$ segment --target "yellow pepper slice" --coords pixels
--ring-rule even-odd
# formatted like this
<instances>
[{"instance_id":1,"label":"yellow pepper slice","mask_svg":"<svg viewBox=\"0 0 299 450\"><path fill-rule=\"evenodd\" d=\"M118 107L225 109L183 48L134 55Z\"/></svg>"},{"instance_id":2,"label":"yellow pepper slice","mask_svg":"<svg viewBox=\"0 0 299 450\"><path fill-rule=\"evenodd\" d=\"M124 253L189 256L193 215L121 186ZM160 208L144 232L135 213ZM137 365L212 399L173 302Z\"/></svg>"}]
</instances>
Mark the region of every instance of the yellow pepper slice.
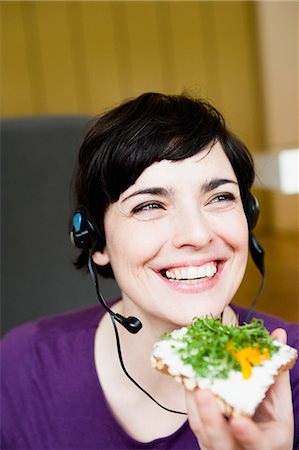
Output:
<instances>
[{"instance_id":1,"label":"yellow pepper slice","mask_svg":"<svg viewBox=\"0 0 299 450\"><path fill-rule=\"evenodd\" d=\"M265 360L270 358L269 350L266 348L261 349L258 347L245 347L240 350L235 350L232 341L227 344L226 349L232 353L234 357L238 360L241 366L241 370L243 378L246 379L250 378L252 371L252 367L260 364Z\"/></svg>"}]
</instances>

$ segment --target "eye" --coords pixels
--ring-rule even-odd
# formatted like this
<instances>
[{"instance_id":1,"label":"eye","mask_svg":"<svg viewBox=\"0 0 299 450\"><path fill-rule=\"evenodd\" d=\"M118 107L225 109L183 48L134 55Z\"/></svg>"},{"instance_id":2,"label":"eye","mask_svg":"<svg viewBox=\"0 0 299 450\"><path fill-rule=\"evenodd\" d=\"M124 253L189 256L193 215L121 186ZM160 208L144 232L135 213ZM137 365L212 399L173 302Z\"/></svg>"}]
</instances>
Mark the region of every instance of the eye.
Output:
<instances>
[{"instance_id":1,"label":"eye","mask_svg":"<svg viewBox=\"0 0 299 450\"><path fill-rule=\"evenodd\" d=\"M141 211L151 210L153 209L157 209L161 207L161 204L156 202L145 202L133 208L132 212L133 214L137 213Z\"/></svg>"},{"instance_id":2,"label":"eye","mask_svg":"<svg viewBox=\"0 0 299 450\"><path fill-rule=\"evenodd\" d=\"M236 204L237 200L241 197L235 195L231 192L222 192L220 193L215 194L206 202L206 206L212 209L213 210L220 210L229 208Z\"/></svg>"},{"instance_id":3,"label":"eye","mask_svg":"<svg viewBox=\"0 0 299 450\"><path fill-rule=\"evenodd\" d=\"M210 203L230 202L232 202L236 200L236 198L234 194L230 193L220 193L213 197L210 201Z\"/></svg>"},{"instance_id":4,"label":"eye","mask_svg":"<svg viewBox=\"0 0 299 450\"><path fill-rule=\"evenodd\" d=\"M132 209L131 214L140 220L153 220L158 218L162 216L163 212L165 209L164 205L159 202L155 202L151 201L149 202L145 202L138 205Z\"/></svg>"}]
</instances>

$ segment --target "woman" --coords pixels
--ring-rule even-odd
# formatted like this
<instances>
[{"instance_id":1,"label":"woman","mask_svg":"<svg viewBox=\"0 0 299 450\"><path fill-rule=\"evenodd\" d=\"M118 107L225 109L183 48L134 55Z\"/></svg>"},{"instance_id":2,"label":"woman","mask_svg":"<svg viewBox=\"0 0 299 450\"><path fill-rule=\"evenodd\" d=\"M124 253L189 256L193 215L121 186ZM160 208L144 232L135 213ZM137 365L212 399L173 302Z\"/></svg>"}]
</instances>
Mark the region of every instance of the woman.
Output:
<instances>
[{"instance_id":1,"label":"woman","mask_svg":"<svg viewBox=\"0 0 299 450\"><path fill-rule=\"evenodd\" d=\"M244 321L248 311L230 304L244 276L249 246L259 269L263 272L262 251L252 233L259 211L250 192L254 177L252 160L246 148L226 127L222 116L209 104L183 96L168 96L149 93L127 102L100 117L90 130L81 147L76 178L77 210L73 222L72 239L82 250L77 262L79 268L88 267L94 279L99 297L106 310L96 307L53 318L46 318L13 331L2 343L6 364L4 400L7 410L3 426L3 448L93 449L171 449L290 449L293 444L293 417L291 391L287 372L280 376L254 418L225 420L208 392L185 393L184 388L151 368L150 356L154 343L163 333L191 322L194 316L239 316L240 322ZM107 307L98 290L96 270L104 276L115 276L121 291L121 298ZM294 346L298 327L262 314L257 314L282 342L286 340L285 328L288 332L290 345ZM294 394L298 387L298 368L293 370L292 384ZM115 345L115 320L125 326L117 325L117 345ZM298 394L293 404L298 413Z\"/></svg>"}]
</instances>

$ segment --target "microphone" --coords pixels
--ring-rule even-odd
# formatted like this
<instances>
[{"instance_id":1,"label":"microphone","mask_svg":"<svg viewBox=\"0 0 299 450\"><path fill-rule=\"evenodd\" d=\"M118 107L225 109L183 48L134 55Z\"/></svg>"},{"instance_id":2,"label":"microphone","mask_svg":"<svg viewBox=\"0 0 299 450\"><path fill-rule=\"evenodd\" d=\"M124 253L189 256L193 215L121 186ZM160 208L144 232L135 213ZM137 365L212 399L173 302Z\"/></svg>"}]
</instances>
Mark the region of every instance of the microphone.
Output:
<instances>
[{"instance_id":1,"label":"microphone","mask_svg":"<svg viewBox=\"0 0 299 450\"><path fill-rule=\"evenodd\" d=\"M106 307L107 312L110 314L122 325L130 332L134 334L135 334L142 328L142 324L140 320L135 317L131 316L127 318L117 313L114 313L110 308Z\"/></svg>"},{"instance_id":2,"label":"microphone","mask_svg":"<svg viewBox=\"0 0 299 450\"><path fill-rule=\"evenodd\" d=\"M95 285L97 295L98 299L101 304L109 314L112 317L129 331L130 333L135 334L142 328L142 323L138 318L131 316L127 318L121 315L122 314L115 313L110 309L100 291L98 285L98 280L95 267L92 258L91 252L89 252L88 263L88 268Z\"/></svg>"}]
</instances>

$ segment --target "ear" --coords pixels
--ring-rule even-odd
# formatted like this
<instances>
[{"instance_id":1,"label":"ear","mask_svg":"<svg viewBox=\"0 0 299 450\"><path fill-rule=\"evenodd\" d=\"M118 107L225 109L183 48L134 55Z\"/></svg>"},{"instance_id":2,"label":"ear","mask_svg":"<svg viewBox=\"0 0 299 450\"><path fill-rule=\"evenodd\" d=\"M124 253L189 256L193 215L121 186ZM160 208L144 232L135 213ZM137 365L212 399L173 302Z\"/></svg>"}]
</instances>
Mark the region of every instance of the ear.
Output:
<instances>
[{"instance_id":1,"label":"ear","mask_svg":"<svg viewBox=\"0 0 299 450\"><path fill-rule=\"evenodd\" d=\"M108 264L110 261L109 255L108 254L105 247L105 250L104 248L103 252L97 251L92 254L92 256L94 263L100 266L104 266Z\"/></svg>"}]
</instances>

